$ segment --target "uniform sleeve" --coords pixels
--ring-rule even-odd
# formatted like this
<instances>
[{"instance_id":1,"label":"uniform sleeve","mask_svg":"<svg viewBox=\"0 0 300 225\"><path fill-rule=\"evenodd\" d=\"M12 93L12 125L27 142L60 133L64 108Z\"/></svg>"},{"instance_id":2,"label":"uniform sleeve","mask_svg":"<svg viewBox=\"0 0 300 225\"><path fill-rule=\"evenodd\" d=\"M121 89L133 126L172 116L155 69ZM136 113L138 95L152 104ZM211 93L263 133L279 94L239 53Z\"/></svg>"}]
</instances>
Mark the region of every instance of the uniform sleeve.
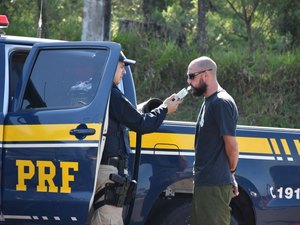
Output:
<instances>
[{"instance_id":1,"label":"uniform sleeve","mask_svg":"<svg viewBox=\"0 0 300 225\"><path fill-rule=\"evenodd\" d=\"M235 103L227 99L217 99L219 100L215 102L214 106L214 110L216 121L218 125L220 134L222 136L227 135L232 136L236 136L236 130L238 114L237 109Z\"/></svg>"},{"instance_id":2,"label":"uniform sleeve","mask_svg":"<svg viewBox=\"0 0 300 225\"><path fill-rule=\"evenodd\" d=\"M148 113L142 114L138 112L135 108L123 94L116 88L112 88L110 102L110 115L111 117L127 127L132 130L142 134L152 132L158 129L165 118L167 113L167 108L162 106L155 109Z\"/></svg>"}]
</instances>

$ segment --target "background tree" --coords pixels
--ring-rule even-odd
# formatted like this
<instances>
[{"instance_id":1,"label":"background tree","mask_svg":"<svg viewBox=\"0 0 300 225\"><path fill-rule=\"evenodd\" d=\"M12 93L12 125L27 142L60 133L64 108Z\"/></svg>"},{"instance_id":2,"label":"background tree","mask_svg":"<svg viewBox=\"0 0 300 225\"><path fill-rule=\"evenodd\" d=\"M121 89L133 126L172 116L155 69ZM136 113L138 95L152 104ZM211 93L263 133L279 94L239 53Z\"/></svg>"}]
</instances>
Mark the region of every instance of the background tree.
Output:
<instances>
[{"instance_id":1,"label":"background tree","mask_svg":"<svg viewBox=\"0 0 300 225\"><path fill-rule=\"evenodd\" d=\"M111 0L84 0L83 15L82 35L81 39L85 41L97 41L110 40L111 38L110 30L111 26Z\"/></svg>"},{"instance_id":2,"label":"background tree","mask_svg":"<svg viewBox=\"0 0 300 225\"><path fill-rule=\"evenodd\" d=\"M0 0L0 14L2 14L7 15L10 22L10 26L6 30L7 33L10 33L15 35L36 36L37 32L36 30L37 26L38 19L39 13L37 7L38 5L36 1L18 1Z\"/></svg>"},{"instance_id":3,"label":"background tree","mask_svg":"<svg viewBox=\"0 0 300 225\"><path fill-rule=\"evenodd\" d=\"M144 16L144 20L150 22L154 22L154 23L158 22L156 16L161 14L163 10L166 10L167 4L165 0L143 0L142 3L142 7Z\"/></svg>"},{"instance_id":4,"label":"background tree","mask_svg":"<svg viewBox=\"0 0 300 225\"><path fill-rule=\"evenodd\" d=\"M208 0L198 0L198 32L197 36L198 40L200 54L205 54L207 51L207 45L206 22L206 15L208 11Z\"/></svg>"},{"instance_id":5,"label":"background tree","mask_svg":"<svg viewBox=\"0 0 300 225\"><path fill-rule=\"evenodd\" d=\"M270 0L268 7L274 12L275 16L272 17L272 22L269 24L273 27L272 31L277 34L275 43L278 44L275 47L279 48L282 51L288 50L300 45L300 26L299 28L300 21L300 1L296 0L288 0L284 1Z\"/></svg>"},{"instance_id":6,"label":"background tree","mask_svg":"<svg viewBox=\"0 0 300 225\"><path fill-rule=\"evenodd\" d=\"M47 13L47 1L41 0L37 0L38 7L39 13L39 18L37 28L37 37L45 38L48 37L48 30Z\"/></svg>"},{"instance_id":7,"label":"background tree","mask_svg":"<svg viewBox=\"0 0 300 225\"><path fill-rule=\"evenodd\" d=\"M236 13L227 1L219 0L206 0L208 5L205 17L206 44L207 48L205 54L213 58L218 64L218 76L220 84L228 90L236 100L240 112L239 124L251 125L287 127L300 128L299 112L300 104L300 57L299 38L300 4L299 0L288 0L284 1L272 0L265 1L259 0L228 0L235 7ZM204 53L199 51L198 34L198 21L204 21L198 19L198 9L204 9L198 5L199 0L174 0L154 1L151 17L154 23L159 25L160 32L154 34L153 29L136 29L128 26L121 30L120 22L124 19L143 26L149 21L144 18L143 7L144 0L112 0L111 34L113 41L120 43L127 56L137 60L137 64L132 67L136 87L138 103L144 101L151 97L165 98L166 94L177 91L187 85L185 75L188 63L193 59ZM83 0L43 0L47 2L46 16L47 22L47 31L45 35L47 38L79 41L81 37L83 22ZM38 0L0 0L0 14L7 14L10 21L10 27L4 30L7 34L36 37L39 15ZM185 100L181 108L176 114L168 116L168 119L195 121L198 109L201 104L201 99L195 100L189 95ZM244 18L251 22L251 33L255 48L254 52L250 51L247 28ZM253 54L253 60L249 64L249 52Z\"/></svg>"},{"instance_id":8,"label":"background tree","mask_svg":"<svg viewBox=\"0 0 300 225\"><path fill-rule=\"evenodd\" d=\"M249 46L249 56L252 61L253 57L253 53L254 53L256 48L254 39L252 25L255 13L259 5L261 0L240 0L240 2L236 1L229 0L225 0L227 1L234 12L245 24L246 29L247 33L246 39L247 39Z\"/></svg>"}]
</instances>

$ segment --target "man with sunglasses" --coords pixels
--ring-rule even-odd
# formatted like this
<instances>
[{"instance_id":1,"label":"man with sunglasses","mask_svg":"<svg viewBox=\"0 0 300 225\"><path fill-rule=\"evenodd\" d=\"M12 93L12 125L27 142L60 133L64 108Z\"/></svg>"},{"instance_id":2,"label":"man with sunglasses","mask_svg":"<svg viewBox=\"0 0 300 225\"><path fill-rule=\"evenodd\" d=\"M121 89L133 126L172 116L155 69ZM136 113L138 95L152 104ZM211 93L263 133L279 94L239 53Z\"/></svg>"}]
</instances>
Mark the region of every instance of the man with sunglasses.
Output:
<instances>
[{"instance_id":1,"label":"man with sunglasses","mask_svg":"<svg viewBox=\"0 0 300 225\"><path fill-rule=\"evenodd\" d=\"M195 143L194 180L194 190L192 210L192 225L230 225L230 213L231 209L229 205L232 197L238 196L238 189L234 174L236 170L238 162L238 147L236 137L236 129L238 117L238 111L234 100L219 84L217 80L217 65L211 58L203 56L192 61L188 66L187 81L192 88L192 94L197 97L204 96L204 101L201 107L196 126Z\"/></svg>"}]
</instances>

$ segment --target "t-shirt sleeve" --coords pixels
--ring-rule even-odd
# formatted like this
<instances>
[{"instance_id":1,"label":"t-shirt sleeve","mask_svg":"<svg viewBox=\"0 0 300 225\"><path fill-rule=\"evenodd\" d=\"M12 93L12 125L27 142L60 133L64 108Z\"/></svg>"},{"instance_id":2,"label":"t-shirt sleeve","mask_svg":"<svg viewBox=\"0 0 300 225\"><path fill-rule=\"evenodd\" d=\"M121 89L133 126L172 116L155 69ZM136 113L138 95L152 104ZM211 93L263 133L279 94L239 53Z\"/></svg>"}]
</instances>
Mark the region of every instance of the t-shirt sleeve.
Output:
<instances>
[{"instance_id":1,"label":"t-shirt sleeve","mask_svg":"<svg viewBox=\"0 0 300 225\"><path fill-rule=\"evenodd\" d=\"M229 100L225 99L218 99L218 101L216 101L214 105L214 109L216 121L218 125L220 134L222 136L227 135L232 136L236 136L236 132L237 120L238 116L237 109L235 103Z\"/></svg>"}]
</instances>

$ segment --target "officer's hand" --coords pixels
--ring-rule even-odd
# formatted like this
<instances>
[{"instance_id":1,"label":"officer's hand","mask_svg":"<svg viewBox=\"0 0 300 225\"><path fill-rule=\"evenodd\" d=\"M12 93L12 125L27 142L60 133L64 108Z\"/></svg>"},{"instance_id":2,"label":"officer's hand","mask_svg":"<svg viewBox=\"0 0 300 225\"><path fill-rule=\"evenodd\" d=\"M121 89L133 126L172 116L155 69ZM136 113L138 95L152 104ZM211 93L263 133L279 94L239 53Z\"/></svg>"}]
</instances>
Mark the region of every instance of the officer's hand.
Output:
<instances>
[{"instance_id":1,"label":"officer's hand","mask_svg":"<svg viewBox=\"0 0 300 225\"><path fill-rule=\"evenodd\" d=\"M176 96L175 92L174 94L173 94L164 100L163 104L165 104L167 106L168 110L168 114L172 113L176 111L178 107L178 105L182 103L182 100L174 101L174 100Z\"/></svg>"}]
</instances>

